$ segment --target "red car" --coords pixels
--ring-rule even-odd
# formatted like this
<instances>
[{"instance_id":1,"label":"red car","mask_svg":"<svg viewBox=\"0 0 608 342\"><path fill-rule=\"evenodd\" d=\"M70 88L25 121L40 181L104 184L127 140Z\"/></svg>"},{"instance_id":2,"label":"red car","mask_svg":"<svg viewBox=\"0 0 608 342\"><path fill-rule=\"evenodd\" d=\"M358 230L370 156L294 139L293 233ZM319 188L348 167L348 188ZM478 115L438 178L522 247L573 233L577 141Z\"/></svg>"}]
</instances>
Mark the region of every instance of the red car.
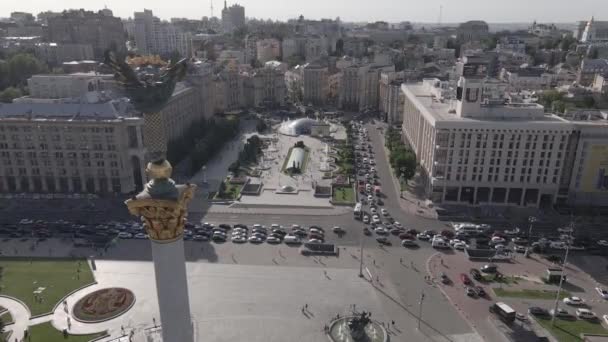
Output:
<instances>
[{"instance_id":1,"label":"red car","mask_svg":"<svg viewBox=\"0 0 608 342\"><path fill-rule=\"evenodd\" d=\"M461 281L466 285L471 285L472 283L471 279L465 274L463 273L461 273L460 276Z\"/></svg>"},{"instance_id":2,"label":"red car","mask_svg":"<svg viewBox=\"0 0 608 342\"><path fill-rule=\"evenodd\" d=\"M415 240L415 236L414 236L410 234L405 233L401 233L400 235L399 233L399 238L402 240L406 239L411 240Z\"/></svg>"},{"instance_id":3,"label":"red car","mask_svg":"<svg viewBox=\"0 0 608 342\"><path fill-rule=\"evenodd\" d=\"M442 236L448 239L453 239L455 234L453 231L449 230L442 230L441 233Z\"/></svg>"}]
</instances>

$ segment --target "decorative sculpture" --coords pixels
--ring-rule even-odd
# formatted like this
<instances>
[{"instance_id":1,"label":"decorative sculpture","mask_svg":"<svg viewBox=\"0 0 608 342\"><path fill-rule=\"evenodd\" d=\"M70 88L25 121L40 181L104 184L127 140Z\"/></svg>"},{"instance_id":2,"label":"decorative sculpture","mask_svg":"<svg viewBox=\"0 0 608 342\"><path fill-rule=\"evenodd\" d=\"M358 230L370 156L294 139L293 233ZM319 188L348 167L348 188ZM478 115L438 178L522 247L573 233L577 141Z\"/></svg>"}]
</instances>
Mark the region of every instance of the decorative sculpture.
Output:
<instances>
[{"instance_id":1,"label":"decorative sculpture","mask_svg":"<svg viewBox=\"0 0 608 342\"><path fill-rule=\"evenodd\" d=\"M348 321L347 325L351 336L355 341L363 339L366 335L365 328L371 321L368 313L362 312L359 316L355 316Z\"/></svg>"},{"instance_id":2,"label":"decorative sculpture","mask_svg":"<svg viewBox=\"0 0 608 342\"><path fill-rule=\"evenodd\" d=\"M162 243L171 242L182 237L187 213L187 204L192 199L196 186L191 184L181 185L176 185L174 181L170 178L171 174L172 168L169 162L163 159L148 163L146 171L151 179L146 185L143 191L134 198L125 202L131 214L140 217L144 223L144 227L151 240Z\"/></svg>"},{"instance_id":3,"label":"decorative sculpture","mask_svg":"<svg viewBox=\"0 0 608 342\"><path fill-rule=\"evenodd\" d=\"M167 143L163 118L160 112L172 95L177 82L185 76L187 69L187 60L183 59L176 63L163 68L142 65L134 70L123 60L117 58L114 52L108 50L105 54L105 64L114 71L116 80L124 87L126 95L131 101L135 108L144 115L144 140L148 153L147 161L166 157Z\"/></svg>"}]
</instances>

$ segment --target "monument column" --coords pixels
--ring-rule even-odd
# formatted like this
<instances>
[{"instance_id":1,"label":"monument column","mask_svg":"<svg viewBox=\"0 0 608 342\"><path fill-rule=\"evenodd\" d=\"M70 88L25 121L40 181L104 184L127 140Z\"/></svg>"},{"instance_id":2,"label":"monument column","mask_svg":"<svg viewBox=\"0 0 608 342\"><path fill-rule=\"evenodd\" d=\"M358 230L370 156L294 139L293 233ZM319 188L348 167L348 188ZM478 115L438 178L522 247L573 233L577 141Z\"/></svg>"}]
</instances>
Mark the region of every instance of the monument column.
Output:
<instances>
[{"instance_id":1,"label":"monument column","mask_svg":"<svg viewBox=\"0 0 608 342\"><path fill-rule=\"evenodd\" d=\"M163 159L148 163L146 170L150 179L142 192L133 198L125 202L131 214L140 216L151 241L159 306L163 340L165 342L194 342L189 302L183 238L183 233L187 212L187 205L194 193L195 185L176 185L171 178L172 167L168 161Z\"/></svg>"}]
</instances>

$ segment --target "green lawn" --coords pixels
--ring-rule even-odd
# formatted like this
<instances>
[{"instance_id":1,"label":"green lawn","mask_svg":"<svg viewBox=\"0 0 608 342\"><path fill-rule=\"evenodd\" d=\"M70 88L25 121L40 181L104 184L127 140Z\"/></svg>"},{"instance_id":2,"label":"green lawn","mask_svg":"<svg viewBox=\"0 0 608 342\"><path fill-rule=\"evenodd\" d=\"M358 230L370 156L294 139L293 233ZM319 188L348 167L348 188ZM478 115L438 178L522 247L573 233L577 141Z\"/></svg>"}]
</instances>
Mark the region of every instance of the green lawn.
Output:
<instances>
[{"instance_id":1,"label":"green lawn","mask_svg":"<svg viewBox=\"0 0 608 342\"><path fill-rule=\"evenodd\" d=\"M550 300L554 300L556 296L556 291L536 290L529 289L517 290L512 290L501 288L493 288L493 290L497 296L504 297L510 297L530 299ZM562 290L560 293L560 299L572 296L568 291Z\"/></svg>"},{"instance_id":2,"label":"green lawn","mask_svg":"<svg viewBox=\"0 0 608 342\"><path fill-rule=\"evenodd\" d=\"M29 307L32 315L36 315L50 312L58 301L70 292L80 287L94 282L94 278L86 260L81 260L81 269L79 277L77 273L79 260L55 259L3 258L0 262L0 267L3 267L2 279L0 279L0 293L20 299ZM42 302L35 301L33 291L44 287L41 292Z\"/></svg>"},{"instance_id":3,"label":"green lawn","mask_svg":"<svg viewBox=\"0 0 608 342\"><path fill-rule=\"evenodd\" d=\"M225 180L226 188L224 195L222 196L219 195L219 191L216 195L216 199L235 199L239 197L242 189L244 185L242 184L233 184L231 183L227 180Z\"/></svg>"},{"instance_id":4,"label":"green lawn","mask_svg":"<svg viewBox=\"0 0 608 342\"><path fill-rule=\"evenodd\" d=\"M29 328L31 339L28 339L28 342L87 342L93 339L97 338L106 334L105 332L95 333L97 334L81 335L69 335L65 339L62 331L57 330L52 326L50 322L37 325L31 326Z\"/></svg>"},{"instance_id":5,"label":"green lawn","mask_svg":"<svg viewBox=\"0 0 608 342\"><path fill-rule=\"evenodd\" d=\"M499 278L496 278L496 274L483 274L482 277L485 282L492 282L504 284L517 284L520 279L520 278L513 276L503 276Z\"/></svg>"},{"instance_id":6,"label":"green lawn","mask_svg":"<svg viewBox=\"0 0 608 342\"><path fill-rule=\"evenodd\" d=\"M355 193L352 187L336 187L338 188L334 188L332 199L333 202L344 203L354 203L355 201Z\"/></svg>"},{"instance_id":7,"label":"green lawn","mask_svg":"<svg viewBox=\"0 0 608 342\"><path fill-rule=\"evenodd\" d=\"M539 324L549 331L559 342L579 342L583 340L579 337L581 333L592 334L608 334L608 332L599 322L592 322L585 320L566 320L556 319L555 326L551 326L551 318L536 318Z\"/></svg>"}]
</instances>

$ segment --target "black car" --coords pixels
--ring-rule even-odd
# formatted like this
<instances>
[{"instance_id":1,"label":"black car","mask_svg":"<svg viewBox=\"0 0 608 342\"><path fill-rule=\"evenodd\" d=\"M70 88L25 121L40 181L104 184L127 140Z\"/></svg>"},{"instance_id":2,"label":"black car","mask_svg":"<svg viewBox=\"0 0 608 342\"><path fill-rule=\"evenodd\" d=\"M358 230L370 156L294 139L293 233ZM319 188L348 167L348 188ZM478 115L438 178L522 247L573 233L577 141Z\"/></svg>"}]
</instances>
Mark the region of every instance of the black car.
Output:
<instances>
[{"instance_id":1,"label":"black car","mask_svg":"<svg viewBox=\"0 0 608 342\"><path fill-rule=\"evenodd\" d=\"M476 286L475 289L477 293L478 296L481 297L485 297L486 295L486 293L482 286Z\"/></svg>"},{"instance_id":2,"label":"black car","mask_svg":"<svg viewBox=\"0 0 608 342\"><path fill-rule=\"evenodd\" d=\"M233 226L236 228L242 228L246 229L248 228L247 225L240 223L238 223Z\"/></svg>"},{"instance_id":3,"label":"black car","mask_svg":"<svg viewBox=\"0 0 608 342\"><path fill-rule=\"evenodd\" d=\"M231 225L227 224L219 224L219 227L225 229L229 230L230 229L232 228Z\"/></svg>"},{"instance_id":4,"label":"black car","mask_svg":"<svg viewBox=\"0 0 608 342\"><path fill-rule=\"evenodd\" d=\"M497 271L497 266L492 264L488 265L484 265L481 269L481 272L488 273L496 273Z\"/></svg>"},{"instance_id":5,"label":"black car","mask_svg":"<svg viewBox=\"0 0 608 342\"><path fill-rule=\"evenodd\" d=\"M543 308L539 307L529 307L528 312L530 314L536 316L542 317L546 317L550 316L550 315L549 311Z\"/></svg>"}]
</instances>

